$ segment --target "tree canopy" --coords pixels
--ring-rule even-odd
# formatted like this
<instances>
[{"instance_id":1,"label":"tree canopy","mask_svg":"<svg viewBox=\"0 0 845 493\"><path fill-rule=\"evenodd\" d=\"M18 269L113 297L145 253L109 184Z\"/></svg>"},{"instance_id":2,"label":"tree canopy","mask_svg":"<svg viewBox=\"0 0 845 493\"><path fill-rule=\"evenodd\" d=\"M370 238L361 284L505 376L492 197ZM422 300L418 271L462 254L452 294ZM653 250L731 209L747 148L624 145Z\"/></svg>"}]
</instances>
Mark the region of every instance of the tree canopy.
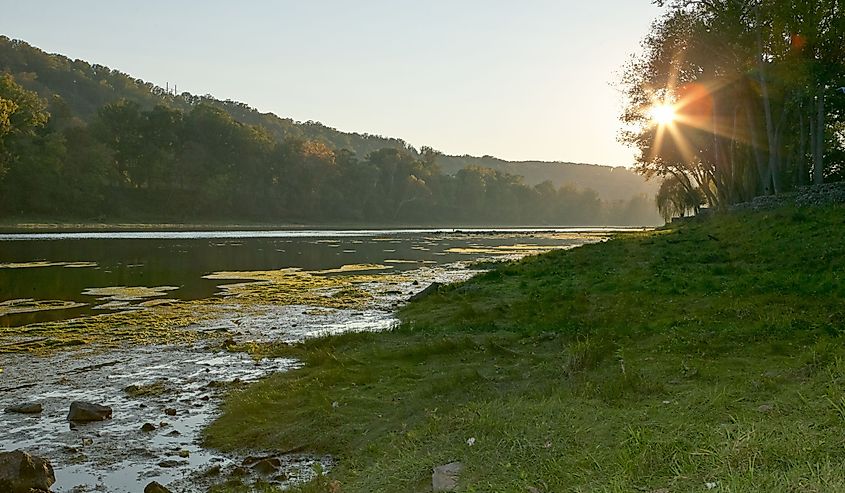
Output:
<instances>
[{"instance_id":1,"label":"tree canopy","mask_svg":"<svg viewBox=\"0 0 845 493\"><path fill-rule=\"evenodd\" d=\"M246 125L261 127L277 142L293 139L319 142L336 151L347 150L362 158L383 148L398 149L420 159L424 150L413 148L401 139L365 133L343 132L314 121L299 122L270 113L262 113L244 103L228 100L220 100L210 95L196 95L158 86L105 66L47 53L23 41L0 36L0 73L10 73L23 88L35 92L48 103L48 110L53 116L52 125L61 128L71 125L89 124L98 117L100 108L123 100L137 104L144 112L160 105L187 114L197 105L216 107L229 115L233 120ZM658 187L625 168L568 163L528 162L509 162L491 157L453 156L438 154L436 160L443 173L452 175L462 168L474 165L524 177L527 185L533 186L548 180L558 187L574 183L583 188L592 188L606 201L628 200L642 194L653 195ZM289 95L279 94L280 101Z\"/></svg>"},{"instance_id":2,"label":"tree canopy","mask_svg":"<svg viewBox=\"0 0 845 493\"><path fill-rule=\"evenodd\" d=\"M845 116L845 14L841 0L798 1L768 0L678 0L658 2L668 7L665 15L656 21L643 43L643 53L632 60L625 70L622 81L628 100L621 118L626 127L620 138L639 150L637 168L643 175L668 177L691 193L701 193L710 207L719 208L763 194L782 193L806 184L844 178ZM670 107L673 114L667 121L657 121L653 112L659 107Z\"/></svg>"},{"instance_id":3,"label":"tree canopy","mask_svg":"<svg viewBox=\"0 0 845 493\"><path fill-rule=\"evenodd\" d=\"M639 196L627 201L603 202L594 191L554 186L549 181L535 186L525 185L520 177L487 168L469 166L452 175L442 173L437 163L438 153L427 147L418 152L386 146L360 157L350 151L334 149L319 140L295 138L276 140L265 127L241 123L217 105L197 104L186 111L160 104L148 109L134 101L122 100L102 106L88 124L67 115L48 118L45 101L18 86L9 75L0 80L0 101L11 110L4 119L4 148L14 149L16 158L8 161L8 173L0 179L0 217L38 217L113 220L181 221L240 221L282 223L569 225L654 223L654 206L647 197ZM7 144L14 135L14 148Z\"/></svg>"}]
</instances>

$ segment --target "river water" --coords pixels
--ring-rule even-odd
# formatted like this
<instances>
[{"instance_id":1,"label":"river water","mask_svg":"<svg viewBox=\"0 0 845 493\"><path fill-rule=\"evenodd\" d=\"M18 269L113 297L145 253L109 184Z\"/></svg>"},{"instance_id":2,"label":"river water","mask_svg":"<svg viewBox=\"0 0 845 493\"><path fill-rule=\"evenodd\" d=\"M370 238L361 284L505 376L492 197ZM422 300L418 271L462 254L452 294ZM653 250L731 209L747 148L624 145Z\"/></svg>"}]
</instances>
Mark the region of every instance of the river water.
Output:
<instances>
[{"instance_id":1,"label":"river water","mask_svg":"<svg viewBox=\"0 0 845 493\"><path fill-rule=\"evenodd\" d=\"M569 229L542 231L515 230L263 231L23 234L0 237L0 408L27 402L40 402L45 410L35 415L0 413L0 450L22 449L51 460L56 472L55 492L137 492L153 479L177 491L198 491L234 472L246 458L203 448L200 442L202 429L215 417L223 393L272 373L297 367L297 360L257 358L233 350L226 344L300 340L307 337L357 330L386 330L396 323L394 309L432 282L462 281L485 267L479 261L498 261L598 241L610 230ZM215 314L190 323L183 330L217 335L181 343L86 344L46 351L21 351L19 334L32 327L156 309L155 301L217 302ZM227 284L250 282L287 271L312 273L322 279L365 272L376 275L355 286L367 294L366 302L351 305L314 306L296 303L244 303L225 288ZM280 451L249 451L253 455L279 455L281 469L260 478L281 485L309 479L318 463L323 470L331 468L332 458ZM74 427L65 419L72 400L96 402L113 407L113 419ZM153 424L154 431L140 431L143 423ZM248 482L260 477L246 468ZM253 272L248 277L219 273Z\"/></svg>"}]
</instances>

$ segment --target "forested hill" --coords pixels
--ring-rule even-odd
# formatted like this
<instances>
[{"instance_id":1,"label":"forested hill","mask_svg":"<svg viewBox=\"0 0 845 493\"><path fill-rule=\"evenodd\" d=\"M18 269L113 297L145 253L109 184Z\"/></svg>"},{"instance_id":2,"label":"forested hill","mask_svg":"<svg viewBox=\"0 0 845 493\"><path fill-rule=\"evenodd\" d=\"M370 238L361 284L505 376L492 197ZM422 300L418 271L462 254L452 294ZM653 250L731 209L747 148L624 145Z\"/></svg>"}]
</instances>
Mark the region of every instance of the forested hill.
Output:
<instances>
[{"instance_id":1,"label":"forested hill","mask_svg":"<svg viewBox=\"0 0 845 493\"><path fill-rule=\"evenodd\" d=\"M238 122L264 127L277 141L293 138L319 141L333 149L347 149L362 157L374 151L384 148L404 149L417 156L418 152L401 139L368 134L343 132L317 122L299 122L270 113L263 113L243 103L219 100L209 95L199 96L184 92L174 94L153 84L104 66L45 52L23 41L0 36L0 73L10 73L23 88L36 92L48 101L48 111L54 115L72 115L88 124L102 106L124 99L138 103L142 109L150 109L159 103L185 112L200 103L221 108ZM489 156L481 157L440 155L436 160L443 171L451 175L468 166L479 166L523 177L527 185L536 185L548 180L558 187L568 185L595 190L603 200L626 200L641 194L654 195L657 185L624 168L557 162L509 162Z\"/></svg>"},{"instance_id":2,"label":"forested hill","mask_svg":"<svg viewBox=\"0 0 845 493\"><path fill-rule=\"evenodd\" d=\"M444 172L453 173L468 166L476 166L493 169L501 172L522 176L526 184L535 185L548 180L558 186L576 183L578 187L596 190L600 197L609 200L626 199L633 194L655 195L660 183L656 180L646 182L641 176L623 167L614 167L591 164L583 164L556 162L528 161L511 162L491 156L476 157L472 156L441 156L439 162Z\"/></svg>"},{"instance_id":3,"label":"forested hill","mask_svg":"<svg viewBox=\"0 0 845 493\"><path fill-rule=\"evenodd\" d=\"M282 224L511 225L642 225L660 222L653 198L634 186L622 198L582 186L574 180L527 183L521 176L467 162L468 166L444 174L441 162L453 162L430 148L414 149L401 140L337 131L316 122L300 123L259 112L243 104L183 93L178 95L108 68L45 53L23 42L0 38L0 222L13 223L22 219L162 222L232 221Z\"/></svg>"},{"instance_id":4,"label":"forested hill","mask_svg":"<svg viewBox=\"0 0 845 493\"><path fill-rule=\"evenodd\" d=\"M102 106L124 99L139 104L142 109L150 109L159 103L185 112L198 104L205 104L221 108L238 121L246 124L263 126L275 139L297 138L317 140L335 149L348 149L362 156L385 147L403 149L408 146L402 140L367 134L341 132L317 122L298 122L269 113L263 113L242 103L228 100L219 100L209 95L199 96L185 92L174 94L151 83L99 64L91 64L82 60L72 60L60 54L49 54L21 40L16 40L0 35L0 73L10 73L22 87L37 93L48 101L48 111L54 115L72 115L86 123L90 122Z\"/></svg>"}]
</instances>

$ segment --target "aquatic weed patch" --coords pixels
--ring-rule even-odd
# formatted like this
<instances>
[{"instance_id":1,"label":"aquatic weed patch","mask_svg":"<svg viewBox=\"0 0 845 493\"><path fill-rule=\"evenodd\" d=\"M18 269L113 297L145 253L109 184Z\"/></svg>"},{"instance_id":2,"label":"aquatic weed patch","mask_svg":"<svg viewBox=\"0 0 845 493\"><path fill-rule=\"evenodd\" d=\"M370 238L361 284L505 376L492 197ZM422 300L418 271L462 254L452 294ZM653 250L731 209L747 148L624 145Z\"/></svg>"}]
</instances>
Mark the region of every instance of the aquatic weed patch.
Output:
<instances>
[{"instance_id":1,"label":"aquatic weed patch","mask_svg":"<svg viewBox=\"0 0 845 493\"><path fill-rule=\"evenodd\" d=\"M58 310L62 310L86 306L85 303L62 300L36 300L28 298L26 299L13 299L0 302L0 316L22 313L31 313L41 311Z\"/></svg>"},{"instance_id":2,"label":"aquatic weed patch","mask_svg":"<svg viewBox=\"0 0 845 493\"><path fill-rule=\"evenodd\" d=\"M213 303L197 302L172 302L145 309L101 314L67 320L32 324L21 327L0 327L0 352L18 352L27 351L40 352L72 348L92 344L104 347L115 347L127 344L178 344L194 342L211 334L188 329L189 326L220 316L222 307Z\"/></svg>"},{"instance_id":3,"label":"aquatic weed patch","mask_svg":"<svg viewBox=\"0 0 845 493\"><path fill-rule=\"evenodd\" d=\"M286 269L270 271L222 272L210 274L206 278L221 280L247 280L251 282L221 284L221 294L207 299L186 301L157 298L177 289L171 286L150 287L136 286L119 286L86 289L84 294L95 296L102 302L97 308L118 311L61 321L37 323L19 327L0 328L0 352L47 351L72 348L91 344L113 347L123 344L176 344L191 343L203 338L218 337L218 333L195 329L204 322L225 317L233 312L244 313L260 312L274 305L300 305L323 309L363 308L375 301L374 292L386 290L389 285L407 280L404 276L377 272L390 270L390 266L363 264L310 272L297 269ZM7 310L39 307L43 309L57 303L33 302L8 304Z\"/></svg>"},{"instance_id":4,"label":"aquatic weed patch","mask_svg":"<svg viewBox=\"0 0 845 493\"><path fill-rule=\"evenodd\" d=\"M247 271L217 272L204 276L208 279L221 280L245 280L249 282L220 285L224 297L239 303L250 304L305 305L329 308L361 308L374 299L366 285L402 281L404 277L393 274L362 274L358 272L367 271L387 270L391 267L373 264L349 265L334 269L319 271L309 271L293 268L265 271Z\"/></svg>"}]
</instances>

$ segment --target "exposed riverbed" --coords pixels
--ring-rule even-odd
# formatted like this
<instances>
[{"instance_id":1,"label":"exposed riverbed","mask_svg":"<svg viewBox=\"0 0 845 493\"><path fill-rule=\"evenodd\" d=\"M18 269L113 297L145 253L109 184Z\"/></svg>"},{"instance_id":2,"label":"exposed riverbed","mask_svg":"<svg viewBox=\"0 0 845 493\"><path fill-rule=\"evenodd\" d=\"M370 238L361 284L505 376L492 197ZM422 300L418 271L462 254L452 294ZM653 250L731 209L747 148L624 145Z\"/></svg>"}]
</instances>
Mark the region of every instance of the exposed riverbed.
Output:
<instances>
[{"instance_id":1,"label":"exposed riverbed","mask_svg":"<svg viewBox=\"0 0 845 493\"><path fill-rule=\"evenodd\" d=\"M24 402L40 402L45 409L38 415L0 413L0 450L22 449L50 459L56 470L55 492L86 491L135 492L154 479L176 491L195 491L234 472L259 477L249 466L255 461L206 449L201 446L201 430L214 418L222 394L273 372L293 369L300 363L287 359L257 359L235 349L250 344L297 341L307 337L361 330L386 330L395 324L394 308L433 282L455 282L482 270L479 261L511 259L556 248L567 248L602 239L602 233L502 231L498 232L380 231L376 232L270 232L89 234L77 236L4 235L0 241L0 408ZM318 463L323 471L332 468L331 459L290 451L249 451L250 456L277 455L282 466L260 476L281 485L309 478ZM96 402L113 407L113 419L71 428L65 418L72 400ZM140 431L145 422L154 425L153 431Z\"/></svg>"}]
</instances>

